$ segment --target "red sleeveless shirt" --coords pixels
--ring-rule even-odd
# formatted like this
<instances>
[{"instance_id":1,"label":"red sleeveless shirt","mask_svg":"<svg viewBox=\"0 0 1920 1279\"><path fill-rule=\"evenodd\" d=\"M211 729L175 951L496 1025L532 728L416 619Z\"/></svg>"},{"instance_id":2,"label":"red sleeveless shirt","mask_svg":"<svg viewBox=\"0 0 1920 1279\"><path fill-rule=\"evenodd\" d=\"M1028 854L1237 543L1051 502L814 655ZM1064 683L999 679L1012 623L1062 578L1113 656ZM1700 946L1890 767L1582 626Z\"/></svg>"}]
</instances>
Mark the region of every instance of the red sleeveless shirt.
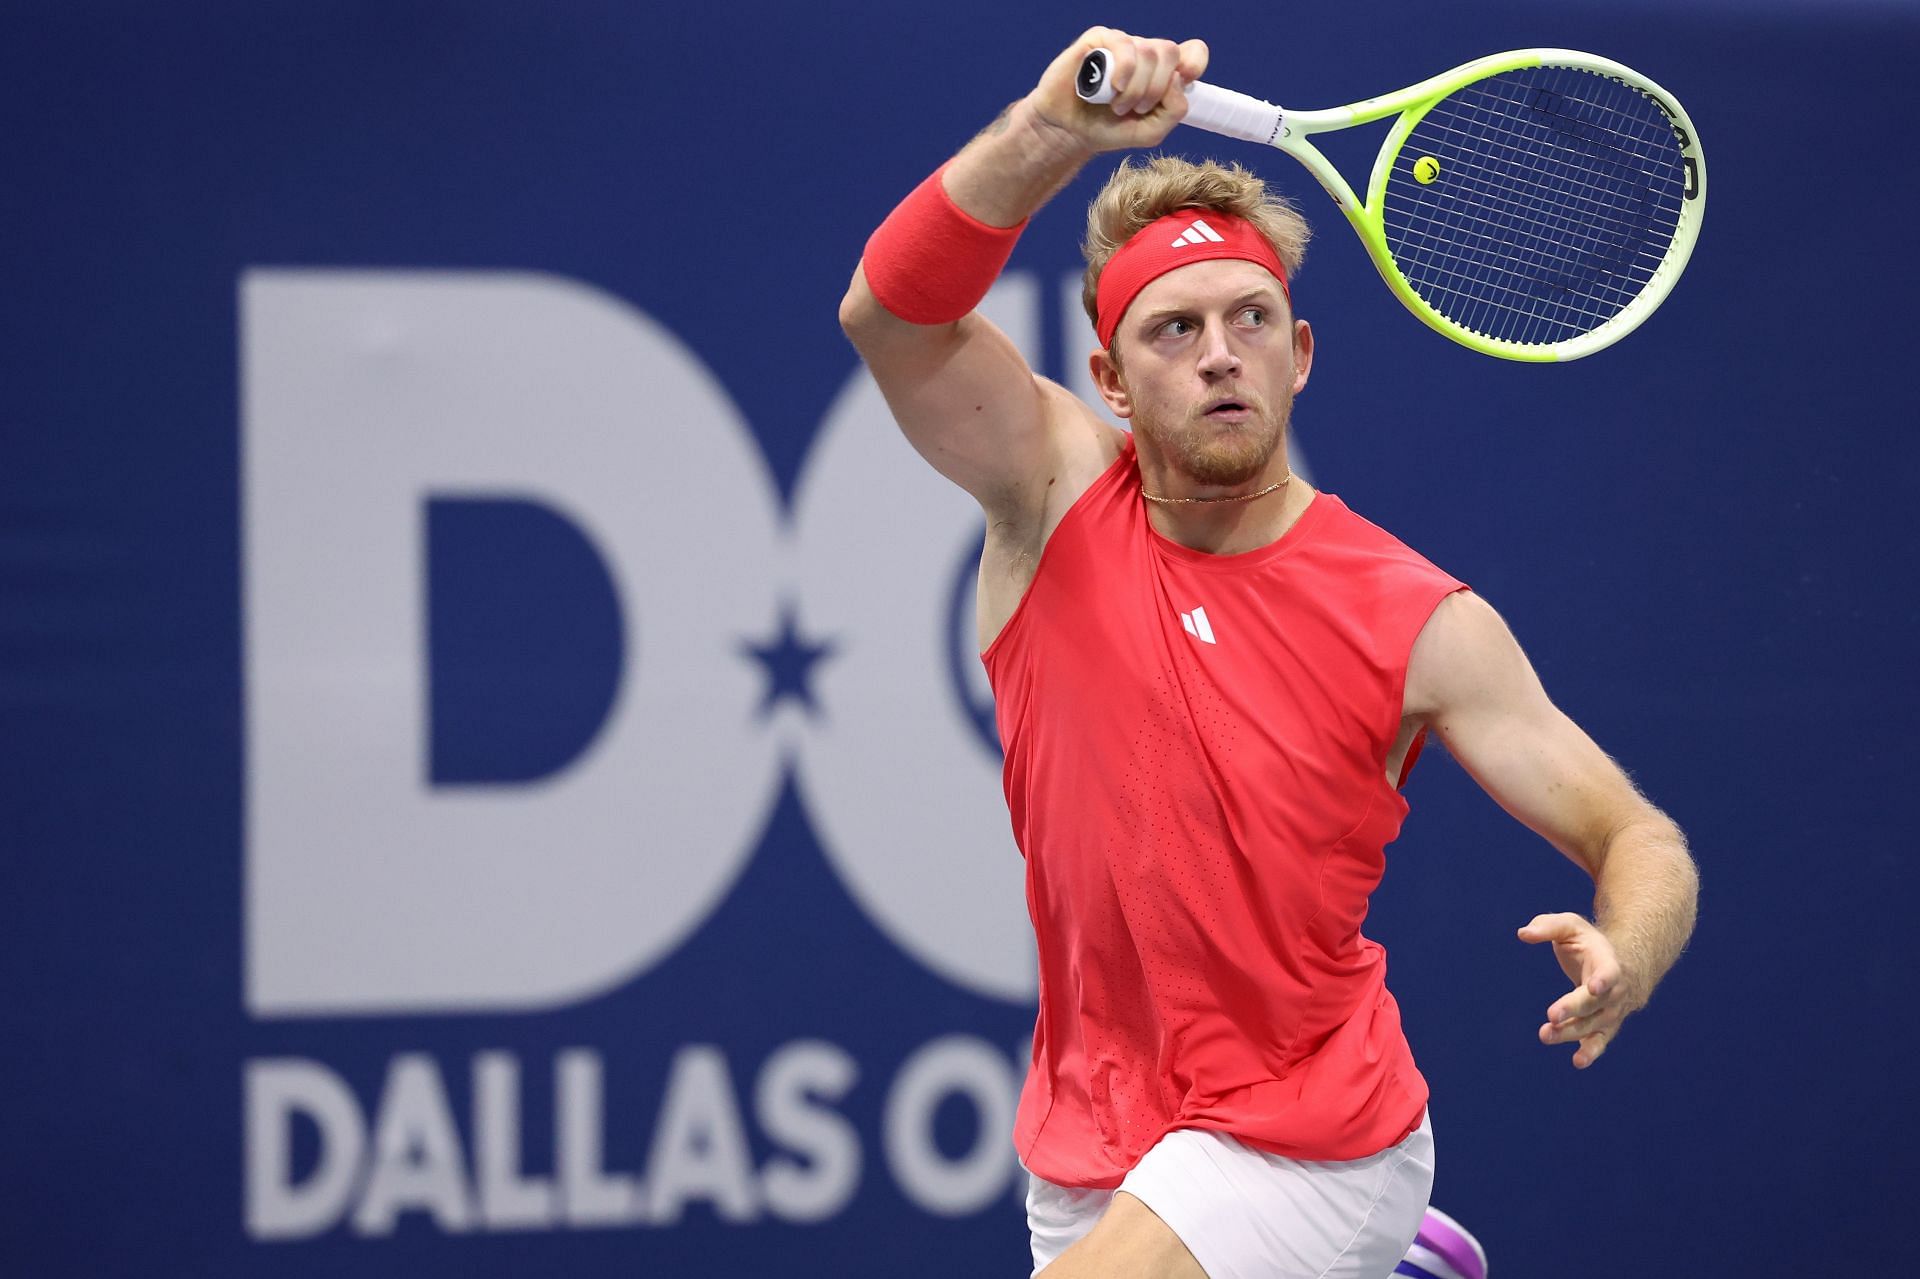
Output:
<instances>
[{"instance_id":1,"label":"red sleeveless shirt","mask_svg":"<svg viewBox=\"0 0 1920 1279\"><path fill-rule=\"evenodd\" d=\"M1410 647L1440 600L1463 585L1323 492L1277 542L1244 554L1218 557L1179 546L1149 526L1132 443L1075 504L1045 546L1033 583L983 658L994 692L1013 830L1027 863L1027 897L1039 949L1039 1016L1014 1136L1025 1167L1057 1185L1113 1188L1160 1136L1179 1128L1220 1129L1257 1148L1303 1160L1345 1160L1378 1153L1416 1128L1428 1097L1385 983L1385 952L1359 929L1408 806L1386 778L1386 759L1399 731Z\"/></svg>"}]
</instances>

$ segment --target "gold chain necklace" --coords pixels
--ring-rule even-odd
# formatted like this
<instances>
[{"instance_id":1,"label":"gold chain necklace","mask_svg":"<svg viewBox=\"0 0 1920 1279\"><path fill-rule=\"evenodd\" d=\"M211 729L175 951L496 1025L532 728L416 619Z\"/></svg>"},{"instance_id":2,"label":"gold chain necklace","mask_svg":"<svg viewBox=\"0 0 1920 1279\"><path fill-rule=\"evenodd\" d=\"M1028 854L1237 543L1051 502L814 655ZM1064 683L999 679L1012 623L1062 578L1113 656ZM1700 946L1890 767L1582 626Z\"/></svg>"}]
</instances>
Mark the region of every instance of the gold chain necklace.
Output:
<instances>
[{"instance_id":1,"label":"gold chain necklace","mask_svg":"<svg viewBox=\"0 0 1920 1279\"><path fill-rule=\"evenodd\" d=\"M1202 504L1229 503L1249 501L1274 493L1289 483L1294 476L1290 473L1280 480L1258 491L1244 494L1214 497L1169 497L1151 494L1142 490L1142 497L1148 501L1166 505L1179 504Z\"/></svg>"}]
</instances>

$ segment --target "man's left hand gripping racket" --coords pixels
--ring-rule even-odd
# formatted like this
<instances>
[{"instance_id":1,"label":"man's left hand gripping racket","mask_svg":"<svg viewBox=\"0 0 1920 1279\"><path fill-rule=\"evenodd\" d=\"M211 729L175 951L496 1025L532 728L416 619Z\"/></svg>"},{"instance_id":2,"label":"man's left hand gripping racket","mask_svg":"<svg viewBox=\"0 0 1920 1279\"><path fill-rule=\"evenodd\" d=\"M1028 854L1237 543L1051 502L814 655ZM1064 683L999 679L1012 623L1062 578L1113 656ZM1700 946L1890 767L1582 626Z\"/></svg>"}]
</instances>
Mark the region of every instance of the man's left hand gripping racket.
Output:
<instances>
[{"instance_id":1,"label":"man's left hand gripping racket","mask_svg":"<svg viewBox=\"0 0 1920 1279\"><path fill-rule=\"evenodd\" d=\"M1417 317L1449 338L1484 353L1517 360L1565 361L1600 350L1632 331L1660 304L1677 281L1699 233L1707 178L1697 134L1676 99L1651 81L1618 63L1569 50L1529 49L1485 57L1394 93L1335 109L1298 112L1200 82L1187 85L1188 125L1278 148L1305 164L1344 212L1388 286ZM1396 115L1372 171L1364 203L1307 137ZM1078 77L1078 94L1089 103L1111 101L1110 56L1103 48L1088 55Z\"/></svg>"}]
</instances>

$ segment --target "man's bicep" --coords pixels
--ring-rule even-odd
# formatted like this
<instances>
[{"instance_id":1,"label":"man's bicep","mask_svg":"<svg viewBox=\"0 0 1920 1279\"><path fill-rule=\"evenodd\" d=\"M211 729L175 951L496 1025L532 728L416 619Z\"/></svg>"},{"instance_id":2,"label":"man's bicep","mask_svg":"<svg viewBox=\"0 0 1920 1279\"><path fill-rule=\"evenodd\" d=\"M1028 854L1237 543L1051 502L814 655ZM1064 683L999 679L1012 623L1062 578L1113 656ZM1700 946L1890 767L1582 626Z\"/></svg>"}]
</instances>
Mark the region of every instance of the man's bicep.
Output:
<instances>
[{"instance_id":1,"label":"man's bicep","mask_svg":"<svg viewBox=\"0 0 1920 1279\"><path fill-rule=\"evenodd\" d=\"M1551 702L1532 667L1504 622L1484 601L1464 593L1445 600L1416 645L1409 677L1409 696L1424 700L1417 712L1460 765L1506 811L1588 870L1612 833L1647 806L1624 773L1585 732Z\"/></svg>"},{"instance_id":2,"label":"man's bicep","mask_svg":"<svg viewBox=\"0 0 1920 1279\"><path fill-rule=\"evenodd\" d=\"M919 326L890 315L874 300L861 275L857 273L841 311L842 322L910 443L937 470L989 506L1030 483L1051 456L1048 384L1037 378L1011 339L976 311L949 325Z\"/></svg>"}]
</instances>

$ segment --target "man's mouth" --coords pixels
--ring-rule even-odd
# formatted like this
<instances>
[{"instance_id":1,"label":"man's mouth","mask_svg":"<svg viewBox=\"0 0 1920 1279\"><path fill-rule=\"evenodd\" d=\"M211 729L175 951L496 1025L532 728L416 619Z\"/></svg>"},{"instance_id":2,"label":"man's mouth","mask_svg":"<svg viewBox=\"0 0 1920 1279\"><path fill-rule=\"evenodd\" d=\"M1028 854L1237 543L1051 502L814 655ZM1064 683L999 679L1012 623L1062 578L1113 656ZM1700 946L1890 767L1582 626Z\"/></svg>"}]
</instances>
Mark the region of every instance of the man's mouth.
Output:
<instances>
[{"instance_id":1,"label":"man's mouth","mask_svg":"<svg viewBox=\"0 0 1920 1279\"><path fill-rule=\"evenodd\" d=\"M1247 401L1229 398L1214 402L1203 411L1203 416L1210 420L1233 423L1244 421L1252 416L1252 410Z\"/></svg>"}]
</instances>

